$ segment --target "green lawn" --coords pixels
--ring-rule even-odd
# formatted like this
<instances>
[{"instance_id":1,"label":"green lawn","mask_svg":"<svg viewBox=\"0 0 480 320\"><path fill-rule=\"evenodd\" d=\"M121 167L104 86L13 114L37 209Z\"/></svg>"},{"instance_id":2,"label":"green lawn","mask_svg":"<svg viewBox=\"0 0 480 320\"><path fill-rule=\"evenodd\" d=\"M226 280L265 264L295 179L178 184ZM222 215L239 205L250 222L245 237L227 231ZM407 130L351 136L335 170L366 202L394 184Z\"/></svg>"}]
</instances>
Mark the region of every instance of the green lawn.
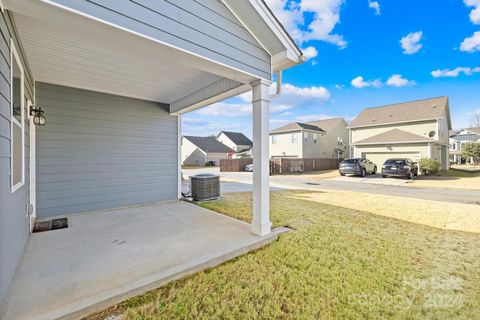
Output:
<instances>
[{"instance_id":1,"label":"green lawn","mask_svg":"<svg viewBox=\"0 0 480 320\"><path fill-rule=\"evenodd\" d=\"M174 282L162 288L132 299L102 314L123 314L126 319L426 319L474 319L480 316L480 234L446 231L378 216L368 213L301 199L303 191L280 191L271 193L271 218L274 226L288 226L295 229L267 247L186 279ZM249 193L228 194L223 200L203 203L202 206L247 221L251 215L251 197Z\"/></svg>"}]
</instances>

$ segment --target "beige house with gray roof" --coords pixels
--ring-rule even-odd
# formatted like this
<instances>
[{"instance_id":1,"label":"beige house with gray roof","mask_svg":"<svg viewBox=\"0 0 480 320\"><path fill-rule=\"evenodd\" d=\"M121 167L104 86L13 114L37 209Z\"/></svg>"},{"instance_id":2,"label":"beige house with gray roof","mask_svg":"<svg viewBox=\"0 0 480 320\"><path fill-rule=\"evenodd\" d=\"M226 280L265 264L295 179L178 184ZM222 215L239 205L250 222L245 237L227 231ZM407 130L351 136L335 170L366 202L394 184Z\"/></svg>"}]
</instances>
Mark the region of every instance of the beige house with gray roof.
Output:
<instances>
[{"instance_id":1,"label":"beige house with gray roof","mask_svg":"<svg viewBox=\"0 0 480 320\"><path fill-rule=\"evenodd\" d=\"M270 157L276 157L314 158L342 158L347 157L348 149L348 123L342 118L327 119L303 123L299 122L294 122L275 129L270 132Z\"/></svg>"},{"instance_id":2,"label":"beige house with gray roof","mask_svg":"<svg viewBox=\"0 0 480 320\"><path fill-rule=\"evenodd\" d=\"M440 161L442 170L448 170L449 131L451 127L448 96L414 101L366 109L361 112L359 116L352 121L350 128L350 151L353 157L366 157L379 166L383 164L386 159L396 157L417 160L423 157L428 157Z\"/></svg>"}]
</instances>

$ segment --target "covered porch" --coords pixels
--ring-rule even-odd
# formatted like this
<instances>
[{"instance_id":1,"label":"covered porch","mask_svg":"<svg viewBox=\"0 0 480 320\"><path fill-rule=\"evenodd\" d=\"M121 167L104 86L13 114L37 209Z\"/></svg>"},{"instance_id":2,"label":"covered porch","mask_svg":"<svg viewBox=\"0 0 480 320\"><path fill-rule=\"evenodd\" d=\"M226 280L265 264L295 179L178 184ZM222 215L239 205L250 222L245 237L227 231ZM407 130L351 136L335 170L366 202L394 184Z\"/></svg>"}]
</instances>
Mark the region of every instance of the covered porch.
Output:
<instances>
[{"instance_id":1,"label":"covered porch","mask_svg":"<svg viewBox=\"0 0 480 320\"><path fill-rule=\"evenodd\" d=\"M69 217L69 228L32 234L23 257L5 304L5 319L29 320L66 318L75 319L94 313L114 304L172 281L217 265L235 257L259 248L276 239L278 230L262 237L252 234L248 224L188 203L175 201L163 203L76 214Z\"/></svg>"},{"instance_id":2,"label":"covered porch","mask_svg":"<svg viewBox=\"0 0 480 320\"><path fill-rule=\"evenodd\" d=\"M255 1L242 5L235 1L213 2L203 5L192 2L186 8L166 2L146 6L134 3L105 5L103 1L35 1L27 2L6 0L5 5L13 14L25 56L25 62L32 71L37 94L31 104L42 108L48 121L45 127L31 127L31 149L30 188L31 220L54 216L176 199L181 198L181 115L247 91L253 90L252 108L253 128L254 195L251 231L260 236L270 233L268 187L269 90L273 74L301 62L302 55L262 2Z\"/></svg>"},{"instance_id":3,"label":"covered porch","mask_svg":"<svg viewBox=\"0 0 480 320\"><path fill-rule=\"evenodd\" d=\"M1 249L0 258L9 271L0 285L0 319L29 319L76 318L188 274L210 267L261 246L277 237L269 220L269 169L268 146L270 86L273 74L304 61L301 53L262 1L239 2L235 0L173 3L169 1L105 1L39 0L29 1L1 0L0 7L12 22L9 32L15 37L11 47L0 46L0 51L5 57L18 50L16 62L25 73L15 74L32 94L19 102L20 118L30 123L28 129L21 120L23 150L18 157L18 166L22 168L22 183L15 192L16 207L7 207L18 222L15 226L9 221L0 226L11 234L22 234L23 243ZM182 185L181 164L181 118L183 114L245 92L253 91L252 108L254 161L252 224L246 224L179 201ZM70 223L67 229L28 234L35 220L66 216ZM34 126L34 112L41 107L47 120L45 126ZM14 89L22 98L24 88ZM6 28L0 23L0 32Z\"/></svg>"}]
</instances>

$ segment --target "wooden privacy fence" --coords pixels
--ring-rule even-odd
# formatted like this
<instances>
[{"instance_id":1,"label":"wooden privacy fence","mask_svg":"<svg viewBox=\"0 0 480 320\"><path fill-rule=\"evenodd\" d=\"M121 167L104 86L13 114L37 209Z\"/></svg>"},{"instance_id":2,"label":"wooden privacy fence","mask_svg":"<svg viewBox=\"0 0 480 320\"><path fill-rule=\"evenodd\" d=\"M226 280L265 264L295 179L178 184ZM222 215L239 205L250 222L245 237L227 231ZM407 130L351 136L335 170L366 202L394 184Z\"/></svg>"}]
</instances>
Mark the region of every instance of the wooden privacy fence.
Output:
<instances>
[{"instance_id":1,"label":"wooden privacy fence","mask_svg":"<svg viewBox=\"0 0 480 320\"><path fill-rule=\"evenodd\" d=\"M344 159L320 158L275 158L270 160L270 174L287 174L318 171L324 170L337 169L340 162Z\"/></svg>"},{"instance_id":2,"label":"wooden privacy fence","mask_svg":"<svg viewBox=\"0 0 480 320\"><path fill-rule=\"evenodd\" d=\"M250 158L243 158L239 159L220 159L220 171L223 172L237 172L244 171L245 166L252 163L254 159Z\"/></svg>"},{"instance_id":3,"label":"wooden privacy fence","mask_svg":"<svg viewBox=\"0 0 480 320\"><path fill-rule=\"evenodd\" d=\"M338 169L339 163L344 159L320 158L274 158L270 160L270 174L287 174L318 171L334 169ZM244 171L245 166L252 163L252 159L220 159L220 171L223 172L233 171L235 172Z\"/></svg>"}]
</instances>

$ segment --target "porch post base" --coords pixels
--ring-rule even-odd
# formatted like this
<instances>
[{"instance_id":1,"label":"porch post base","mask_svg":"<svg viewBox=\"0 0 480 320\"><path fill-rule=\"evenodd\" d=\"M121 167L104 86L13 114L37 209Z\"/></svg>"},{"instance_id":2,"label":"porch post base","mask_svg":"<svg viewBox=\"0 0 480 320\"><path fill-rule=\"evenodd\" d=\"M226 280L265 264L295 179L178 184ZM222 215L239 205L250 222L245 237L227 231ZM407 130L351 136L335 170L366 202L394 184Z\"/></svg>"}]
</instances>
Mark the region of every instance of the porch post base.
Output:
<instances>
[{"instance_id":1,"label":"porch post base","mask_svg":"<svg viewBox=\"0 0 480 320\"><path fill-rule=\"evenodd\" d=\"M263 236L267 235L271 233L271 229L272 223L269 222L261 224L261 223L252 222L251 227L251 232L259 236Z\"/></svg>"}]
</instances>

